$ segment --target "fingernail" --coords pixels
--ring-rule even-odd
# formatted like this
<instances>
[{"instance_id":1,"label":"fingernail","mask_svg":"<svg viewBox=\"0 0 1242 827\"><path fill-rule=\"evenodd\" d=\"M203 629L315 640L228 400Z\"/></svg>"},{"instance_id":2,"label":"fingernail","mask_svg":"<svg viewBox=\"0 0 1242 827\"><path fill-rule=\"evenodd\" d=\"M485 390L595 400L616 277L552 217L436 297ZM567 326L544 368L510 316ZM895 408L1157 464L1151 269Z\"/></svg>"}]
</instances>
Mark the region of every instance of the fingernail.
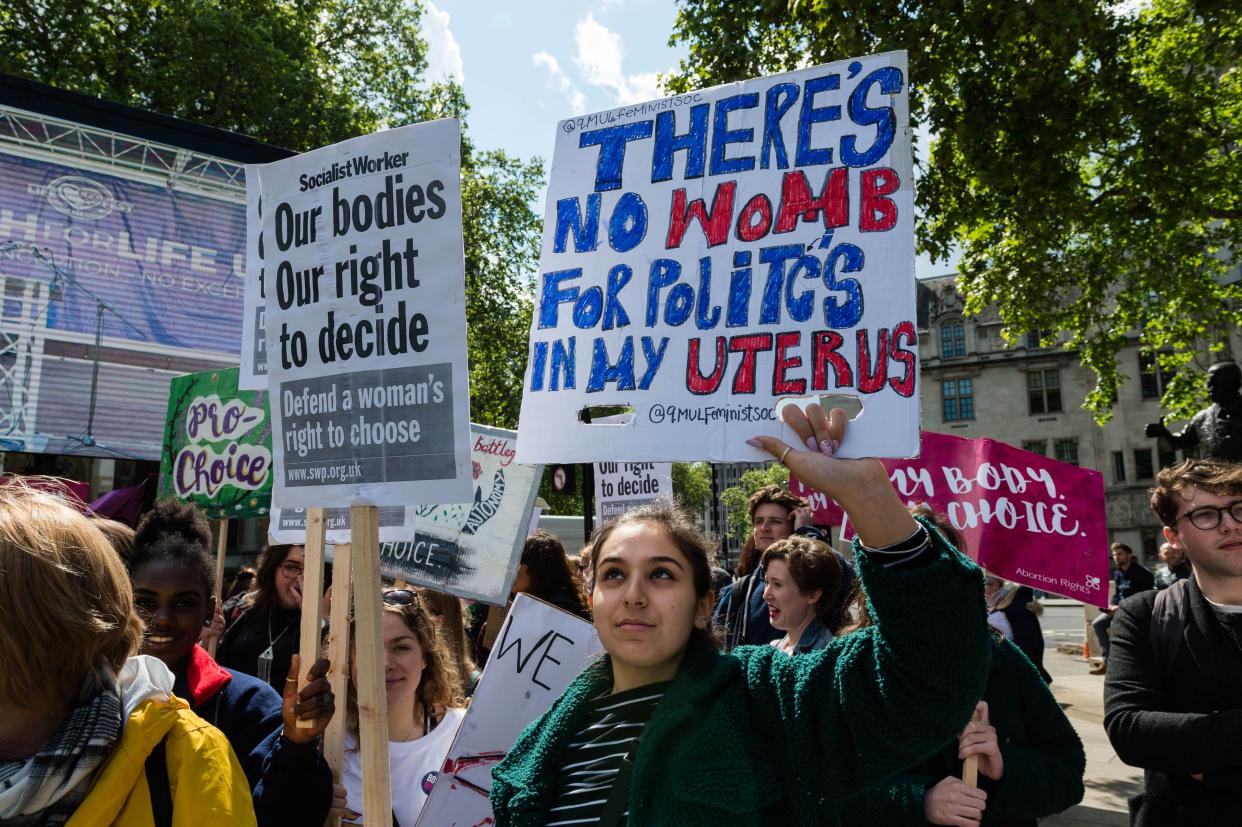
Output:
<instances>
[{"instance_id":1,"label":"fingernail","mask_svg":"<svg viewBox=\"0 0 1242 827\"><path fill-rule=\"evenodd\" d=\"M746 444L757 448L761 448L762 444L758 438L753 437L745 440Z\"/></svg>"},{"instance_id":2,"label":"fingernail","mask_svg":"<svg viewBox=\"0 0 1242 827\"><path fill-rule=\"evenodd\" d=\"M806 440L806 445L808 449L813 451L818 450L816 442L814 436L809 436Z\"/></svg>"},{"instance_id":3,"label":"fingernail","mask_svg":"<svg viewBox=\"0 0 1242 827\"><path fill-rule=\"evenodd\" d=\"M830 457L834 455L835 451L832 444L829 440L822 440L820 448L822 453L825 455Z\"/></svg>"}]
</instances>

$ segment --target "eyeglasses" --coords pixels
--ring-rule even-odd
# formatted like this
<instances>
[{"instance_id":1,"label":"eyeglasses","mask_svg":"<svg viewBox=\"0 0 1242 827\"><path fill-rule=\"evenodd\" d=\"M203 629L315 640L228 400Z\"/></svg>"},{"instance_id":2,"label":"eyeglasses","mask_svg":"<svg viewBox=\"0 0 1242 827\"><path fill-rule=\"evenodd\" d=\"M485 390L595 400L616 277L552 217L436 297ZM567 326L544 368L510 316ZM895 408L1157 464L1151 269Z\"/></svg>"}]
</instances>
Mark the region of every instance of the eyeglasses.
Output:
<instances>
[{"instance_id":1,"label":"eyeglasses","mask_svg":"<svg viewBox=\"0 0 1242 827\"><path fill-rule=\"evenodd\" d=\"M289 580L294 580L304 574L304 566L293 562L285 562L280 565L279 569L283 576Z\"/></svg>"},{"instance_id":2,"label":"eyeglasses","mask_svg":"<svg viewBox=\"0 0 1242 827\"><path fill-rule=\"evenodd\" d=\"M417 602L418 598L417 592L407 589L391 589L383 592L382 597L384 603L389 605L400 606L410 606Z\"/></svg>"},{"instance_id":3,"label":"eyeglasses","mask_svg":"<svg viewBox=\"0 0 1242 827\"><path fill-rule=\"evenodd\" d=\"M1225 512L1229 513L1235 522L1242 525L1242 500L1237 500L1223 507L1209 506L1203 506L1192 510L1180 516L1176 520L1188 519L1193 526L1201 530L1211 530L1217 528L1221 523Z\"/></svg>"}]
</instances>

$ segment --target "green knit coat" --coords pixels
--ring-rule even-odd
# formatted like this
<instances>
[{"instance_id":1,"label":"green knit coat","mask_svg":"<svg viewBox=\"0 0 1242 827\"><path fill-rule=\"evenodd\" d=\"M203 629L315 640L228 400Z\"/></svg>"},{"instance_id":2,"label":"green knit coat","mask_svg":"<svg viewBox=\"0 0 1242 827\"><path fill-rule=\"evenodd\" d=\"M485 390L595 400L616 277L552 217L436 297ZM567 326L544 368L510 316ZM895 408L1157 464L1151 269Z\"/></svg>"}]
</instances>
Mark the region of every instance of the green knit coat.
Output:
<instances>
[{"instance_id":1,"label":"green knit coat","mask_svg":"<svg viewBox=\"0 0 1242 827\"><path fill-rule=\"evenodd\" d=\"M910 569L884 568L855 545L857 565L875 625L836 639L819 652L788 657L773 647L743 647L724 655L703 644L689 648L674 680L653 713L638 747L628 798L630 825L836 825L842 800L935 753L964 727L984 689L991 647L979 569L932 531L934 560ZM611 689L611 664L606 657L582 673L544 715L525 730L492 775L491 800L497 827L542 825L557 793L561 767L575 760L567 745L584 723L590 700Z\"/></svg>"},{"instance_id":2,"label":"green knit coat","mask_svg":"<svg viewBox=\"0 0 1242 827\"><path fill-rule=\"evenodd\" d=\"M1083 778L1086 760L1081 740L1032 662L1013 644L1003 639L994 641L990 672L983 698L988 703L989 721L997 730L1004 767L1003 777L997 782L980 775L977 780L988 796L982 824L991 827L1035 827L1037 819L1063 811L1080 802L1084 793ZM875 825L910 827L928 824L923 807L925 791L950 773L960 778L962 765L955 736L939 754L901 773L884 784L848 800L841 822L848 827L871 827Z\"/></svg>"}]
</instances>

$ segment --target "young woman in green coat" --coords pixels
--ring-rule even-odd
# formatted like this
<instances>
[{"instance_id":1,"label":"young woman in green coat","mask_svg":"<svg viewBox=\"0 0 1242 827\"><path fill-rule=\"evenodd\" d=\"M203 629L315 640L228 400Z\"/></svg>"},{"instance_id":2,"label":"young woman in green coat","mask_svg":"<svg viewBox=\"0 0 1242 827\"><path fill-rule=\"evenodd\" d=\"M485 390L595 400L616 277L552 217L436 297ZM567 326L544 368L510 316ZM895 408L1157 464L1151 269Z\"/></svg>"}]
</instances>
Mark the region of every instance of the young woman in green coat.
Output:
<instances>
[{"instance_id":1,"label":"young woman in green coat","mask_svg":"<svg viewBox=\"0 0 1242 827\"><path fill-rule=\"evenodd\" d=\"M709 546L684 516L660 506L638 509L604 526L592 540L592 610L607 655L577 678L544 716L526 729L493 774L491 800L497 826L593 824L759 825L836 824L844 799L931 755L962 731L984 689L990 649L979 568L907 513L878 461L836 459L848 417L836 408L829 417L814 403L804 411L789 405L783 416L801 443L796 449L768 436L753 440L804 481L842 503L859 535L854 549L875 625L832 641L826 649L792 658L770 647L741 647L727 655L719 653L707 628L711 607Z\"/></svg>"}]
</instances>

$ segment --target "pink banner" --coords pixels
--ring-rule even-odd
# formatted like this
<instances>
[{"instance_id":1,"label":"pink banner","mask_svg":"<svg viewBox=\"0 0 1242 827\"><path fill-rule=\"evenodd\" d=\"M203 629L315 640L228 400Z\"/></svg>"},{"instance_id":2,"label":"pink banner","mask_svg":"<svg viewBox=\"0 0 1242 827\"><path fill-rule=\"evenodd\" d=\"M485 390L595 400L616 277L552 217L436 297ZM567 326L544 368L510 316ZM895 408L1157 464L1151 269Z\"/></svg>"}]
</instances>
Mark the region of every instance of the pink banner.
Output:
<instances>
[{"instance_id":1,"label":"pink banner","mask_svg":"<svg viewBox=\"0 0 1242 827\"><path fill-rule=\"evenodd\" d=\"M995 576L1105 608L1109 581L1109 561L1102 473L1053 460L991 439L968 439L923 430L919 458L883 460L898 493L910 506L925 503L947 516L962 535L968 555Z\"/></svg>"},{"instance_id":2,"label":"pink banner","mask_svg":"<svg viewBox=\"0 0 1242 827\"><path fill-rule=\"evenodd\" d=\"M789 478L789 491L795 495L807 501L813 512L814 523L819 526L841 526L844 521L844 511L834 500L823 493L806 486L795 476L791 474Z\"/></svg>"}]
</instances>

